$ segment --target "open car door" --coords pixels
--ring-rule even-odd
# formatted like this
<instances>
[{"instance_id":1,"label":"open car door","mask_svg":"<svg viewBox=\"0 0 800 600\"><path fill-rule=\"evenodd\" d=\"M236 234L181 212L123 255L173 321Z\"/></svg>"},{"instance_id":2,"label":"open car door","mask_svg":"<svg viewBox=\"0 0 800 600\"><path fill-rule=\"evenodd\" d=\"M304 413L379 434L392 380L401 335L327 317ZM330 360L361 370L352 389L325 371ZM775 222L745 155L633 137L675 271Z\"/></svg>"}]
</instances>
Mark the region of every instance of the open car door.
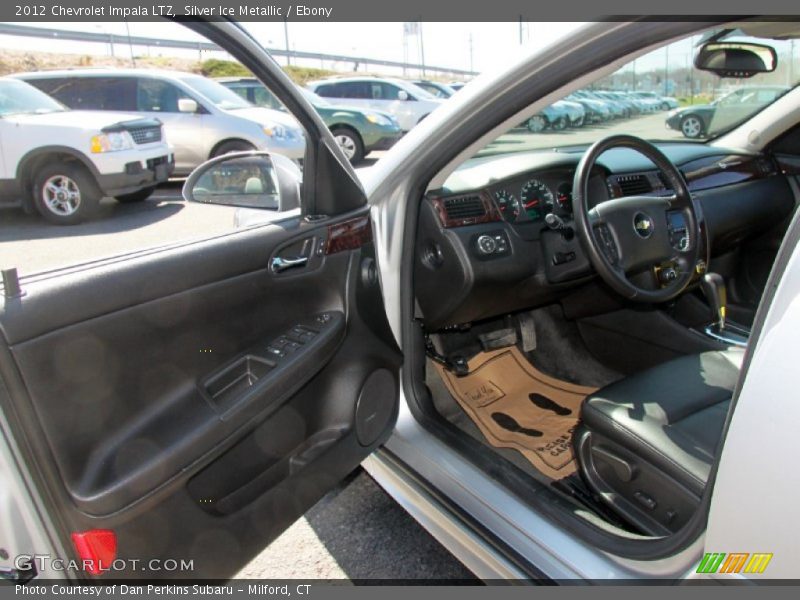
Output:
<instances>
[{"instance_id":1,"label":"open car door","mask_svg":"<svg viewBox=\"0 0 800 600\"><path fill-rule=\"evenodd\" d=\"M400 356L386 321L371 239L370 219L365 197L351 167L319 117L263 49L236 24L196 22L187 25L223 47L257 75L297 117L308 134L301 209L280 220L209 239L134 253L22 279L23 296L0 299L0 407L35 490L48 512L61 543L77 559L100 551L105 536L116 536L116 563L101 578L226 578L234 574L389 437L397 415ZM168 559L192 565L189 570L163 568ZM300 255L305 259L284 270L275 266Z\"/></svg>"}]
</instances>

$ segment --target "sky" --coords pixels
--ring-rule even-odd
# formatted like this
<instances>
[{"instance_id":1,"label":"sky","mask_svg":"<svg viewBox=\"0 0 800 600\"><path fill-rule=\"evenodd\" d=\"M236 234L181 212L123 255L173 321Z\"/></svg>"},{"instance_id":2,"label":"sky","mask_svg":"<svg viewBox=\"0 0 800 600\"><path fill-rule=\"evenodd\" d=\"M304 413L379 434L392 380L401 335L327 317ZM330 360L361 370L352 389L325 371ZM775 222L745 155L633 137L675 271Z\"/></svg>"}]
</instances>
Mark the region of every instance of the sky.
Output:
<instances>
[{"instance_id":1,"label":"sky","mask_svg":"<svg viewBox=\"0 0 800 600\"><path fill-rule=\"evenodd\" d=\"M570 23L515 22L501 23L448 23L422 23L422 35L425 63L429 65L469 70L481 72L547 45L578 28L582 24ZM420 63L421 59L419 39L409 36L404 44L403 23L364 23L316 22L294 23L290 21L288 25L290 49L294 50L370 57L379 59ZM144 23L130 22L130 35L179 39L197 39L193 33L174 23ZM285 48L284 26L282 22L244 23L266 47ZM59 23L37 22L36 26L109 33L125 36L125 23ZM102 45L66 42L47 43L48 50L72 53L107 54L107 48ZM0 36L0 47L24 50L42 50L42 40L5 36ZM153 56L159 52L155 49L150 49ZM172 54L174 50L161 50Z\"/></svg>"},{"instance_id":2,"label":"sky","mask_svg":"<svg viewBox=\"0 0 800 600\"><path fill-rule=\"evenodd\" d=\"M565 36L575 35L576 31L583 23L554 22L488 22L478 23L456 22L421 23L425 64L480 72L504 67L521 56L533 53ZM292 50L325 53L415 63L423 62L418 37L403 35L403 22L376 22L358 23L336 22L288 22L289 45ZM0 35L0 48L86 54L109 54L108 45L65 41L45 41L41 39ZM667 58L672 68L690 66L694 51L692 40L685 39L671 45L668 51L662 48L636 61L636 72L665 68ZM193 40L201 38L181 25L170 22L129 22L130 35L170 39ZM248 22L244 24L264 46L285 49L284 21L271 22ZM126 23L118 21L106 23L37 22L36 26L113 34L122 38L126 35ZM213 57L209 53L198 57L198 51L152 48L133 48L134 54L181 56L192 59ZM335 63L306 60L294 64L343 71L352 71L353 63ZM402 75L401 71L371 66L368 71L389 75ZM116 56L128 56L132 50L125 44L116 44L115 49ZM222 53L214 57L226 58ZM408 76L419 76L412 72Z\"/></svg>"}]
</instances>

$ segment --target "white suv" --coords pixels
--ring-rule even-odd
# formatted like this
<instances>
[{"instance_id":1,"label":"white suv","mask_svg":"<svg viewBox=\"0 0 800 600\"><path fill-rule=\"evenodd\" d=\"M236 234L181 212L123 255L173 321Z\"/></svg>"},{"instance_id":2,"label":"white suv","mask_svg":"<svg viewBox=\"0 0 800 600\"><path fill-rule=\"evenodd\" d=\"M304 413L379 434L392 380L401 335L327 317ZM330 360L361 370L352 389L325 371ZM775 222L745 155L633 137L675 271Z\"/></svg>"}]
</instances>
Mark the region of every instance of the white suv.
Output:
<instances>
[{"instance_id":1,"label":"white suv","mask_svg":"<svg viewBox=\"0 0 800 600\"><path fill-rule=\"evenodd\" d=\"M317 81L308 83L307 87L333 104L351 106L382 111L391 114L397 121L404 132L409 131L423 119L440 106L443 100L435 97L421 88L409 82L398 79L367 77L358 78L340 78Z\"/></svg>"},{"instance_id":2,"label":"white suv","mask_svg":"<svg viewBox=\"0 0 800 600\"><path fill-rule=\"evenodd\" d=\"M176 175L187 175L196 167L210 158L231 152L258 149L280 154L299 161L304 157L305 135L298 122L288 114L268 108L256 107L217 82L193 73L152 69L114 69L96 68L24 73L15 75L73 109L108 110L136 113L143 117L157 118L163 122L166 134L174 150Z\"/></svg>"},{"instance_id":3,"label":"white suv","mask_svg":"<svg viewBox=\"0 0 800 600\"><path fill-rule=\"evenodd\" d=\"M173 165L172 151L164 139L161 122L155 119L142 119L135 116L116 113L84 111L71 111L34 87L13 78L0 78L0 202L21 202L30 213L34 207L47 220L56 224L76 224L91 216L97 208L102 197L111 196L122 202L142 201L150 195L158 183L169 178Z\"/></svg>"}]
</instances>

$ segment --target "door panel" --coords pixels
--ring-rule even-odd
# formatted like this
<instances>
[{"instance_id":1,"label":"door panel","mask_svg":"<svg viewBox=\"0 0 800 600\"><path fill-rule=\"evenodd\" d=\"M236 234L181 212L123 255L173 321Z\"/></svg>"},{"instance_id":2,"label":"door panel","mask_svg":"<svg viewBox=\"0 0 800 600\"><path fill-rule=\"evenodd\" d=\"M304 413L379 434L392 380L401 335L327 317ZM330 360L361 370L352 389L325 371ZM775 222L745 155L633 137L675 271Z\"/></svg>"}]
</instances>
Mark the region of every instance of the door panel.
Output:
<instances>
[{"instance_id":1,"label":"door panel","mask_svg":"<svg viewBox=\"0 0 800 600\"><path fill-rule=\"evenodd\" d=\"M387 326L375 273L368 219L364 211L312 225L298 218L205 241L109 261L25 283L26 297L7 301L0 314L3 338L0 350L0 372L12 395L7 413L15 415L61 517L65 537L69 532L109 528L117 532L120 558L181 558L195 561L192 573L129 569L107 573L104 577L229 577L387 438L397 412L399 356ZM279 272L273 268L274 258L301 253L306 260L301 265Z\"/></svg>"}]
</instances>

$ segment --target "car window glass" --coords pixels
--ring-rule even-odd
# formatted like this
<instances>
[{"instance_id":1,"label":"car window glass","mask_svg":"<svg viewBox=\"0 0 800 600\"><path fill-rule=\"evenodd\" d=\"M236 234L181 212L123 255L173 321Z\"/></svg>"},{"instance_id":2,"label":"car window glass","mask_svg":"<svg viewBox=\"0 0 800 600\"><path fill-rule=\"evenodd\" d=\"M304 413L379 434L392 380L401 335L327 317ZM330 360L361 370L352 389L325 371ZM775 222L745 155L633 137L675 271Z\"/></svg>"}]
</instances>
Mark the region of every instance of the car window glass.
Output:
<instances>
[{"instance_id":1,"label":"car window glass","mask_svg":"<svg viewBox=\"0 0 800 600\"><path fill-rule=\"evenodd\" d=\"M119 77L79 77L75 78L59 78L40 83L35 81L38 87L70 108L77 110L107 110L132 111L136 109L134 98L135 81L131 78Z\"/></svg>"},{"instance_id":2,"label":"car window glass","mask_svg":"<svg viewBox=\"0 0 800 600\"><path fill-rule=\"evenodd\" d=\"M233 86L228 88L230 89L242 98L249 101L250 99L248 96L251 89L243 86Z\"/></svg>"},{"instance_id":3,"label":"car window glass","mask_svg":"<svg viewBox=\"0 0 800 600\"><path fill-rule=\"evenodd\" d=\"M287 110L269 90L261 86L252 88L254 105L263 106L280 110Z\"/></svg>"},{"instance_id":4,"label":"car window glass","mask_svg":"<svg viewBox=\"0 0 800 600\"><path fill-rule=\"evenodd\" d=\"M23 114L45 114L55 112L62 112L68 109L42 91L24 82L11 79L2 78L0 82L0 117Z\"/></svg>"},{"instance_id":5,"label":"car window glass","mask_svg":"<svg viewBox=\"0 0 800 600\"><path fill-rule=\"evenodd\" d=\"M254 173L227 181L234 187L239 186L252 202L248 207L187 201L182 195L183 182L197 167L222 154L252 150L279 157L286 171L302 178L308 138L294 110L277 111L274 90L249 75L239 75L243 66L228 55L218 59L224 67L236 67L239 71L209 71L205 54L169 48L134 48L136 68L126 54L100 59L102 44L97 55L72 53L67 40L52 39L41 49L58 53L59 70L39 71L45 64L37 59L6 64L7 71L20 71L17 77L0 78L0 140L3 144L0 162L8 176L0 198L0 257L3 268L16 267L21 278L96 261L235 233L255 226L297 218L300 210L296 202L265 202L265 196L275 196L275 181ZM139 32L179 41L194 37L200 44L211 42L180 24L164 21L159 28L141 22ZM20 168L25 155L38 152L43 157ZM198 102L198 113L190 113L191 105L182 99ZM97 112L93 114L72 114L71 109ZM102 31L113 24L99 23L96 28ZM257 107L249 101L254 98L266 107ZM313 174L314 166L306 165L306 175ZM81 160L69 159L63 149Z\"/></svg>"},{"instance_id":6,"label":"car window glass","mask_svg":"<svg viewBox=\"0 0 800 600\"><path fill-rule=\"evenodd\" d=\"M367 82L357 82L344 82L337 84L338 92L337 97L359 99L369 99L373 97L369 86Z\"/></svg>"},{"instance_id":7,"label":"car window glass","mask_svg":"<svg viewBox=\"0 0 800 600\"><path fill-rule=\"evenodd\" d=\"M371 85L371 96L373 99L392 100L398 100L398 95L401 90L399 87L385 82L373 82Z\"/></svg>"},{"instance_id":8,"label":"car window glass","mask_svg":"<svg viewBox=\"0 0 800 600\"><path fill-rule=\"evenodd\" d=\"M758 90L753 101L757 103L764 103L773 101L779 94L776 90Z\"/></svg>"},{"instance_id":9,"label":"car window glass","mask_svg":"<svg viewBox=\"0 0 800 600\"><path fill-rule=\"evenodd\" d=\"M778 67L772 72L758 73L748 78L722 78L712 72L695 68L694 61L702 36L697 34L679 39L618 65L617 69L585 82L564 98L554 98L509 128L478 151L477 155L520 153L564 147L589 146L608 134L635 134L651 142L674 141L701 143L718 138L765 109L800 84L800 58L791 40L751 37L746 40L773 47L779 57ZM417 89L413 83L402 85L406 89Z\"/></svg>"},{"instance_id":10,"label":"car window glass","mask_svg":"<svg viewBox=\"0 0 800 600\"><path fill-rule=\"evenodd\" d=\"M337 93L336 86L332 84L324 84L317 87L315 93L320 96L327 97L337 97Z\"/></svg>"},{"instance_id":11,"label":"car window glass","mask_svg":"<svg viewBox=\"0 0 800 600\"><path fill-rule=\"evenodd\" d=\"M736 104L741 103L744 95L744 90L737 90L720 99L719 103L722 105L732 105Z\"/></svg>"},{"instance_id":12,"label":"car window glass","mask_svg":"<svg viewBox=\"0 0 800 600\"><path fill-rule=\"evenodd\" d=\"M178 112L178 100L181 98L188 98L189 96L172 83L161 80L148 78L138 78L137 97L137 110L148 112L159 112L174 113Z\"/></svg>"}]
</instances>

